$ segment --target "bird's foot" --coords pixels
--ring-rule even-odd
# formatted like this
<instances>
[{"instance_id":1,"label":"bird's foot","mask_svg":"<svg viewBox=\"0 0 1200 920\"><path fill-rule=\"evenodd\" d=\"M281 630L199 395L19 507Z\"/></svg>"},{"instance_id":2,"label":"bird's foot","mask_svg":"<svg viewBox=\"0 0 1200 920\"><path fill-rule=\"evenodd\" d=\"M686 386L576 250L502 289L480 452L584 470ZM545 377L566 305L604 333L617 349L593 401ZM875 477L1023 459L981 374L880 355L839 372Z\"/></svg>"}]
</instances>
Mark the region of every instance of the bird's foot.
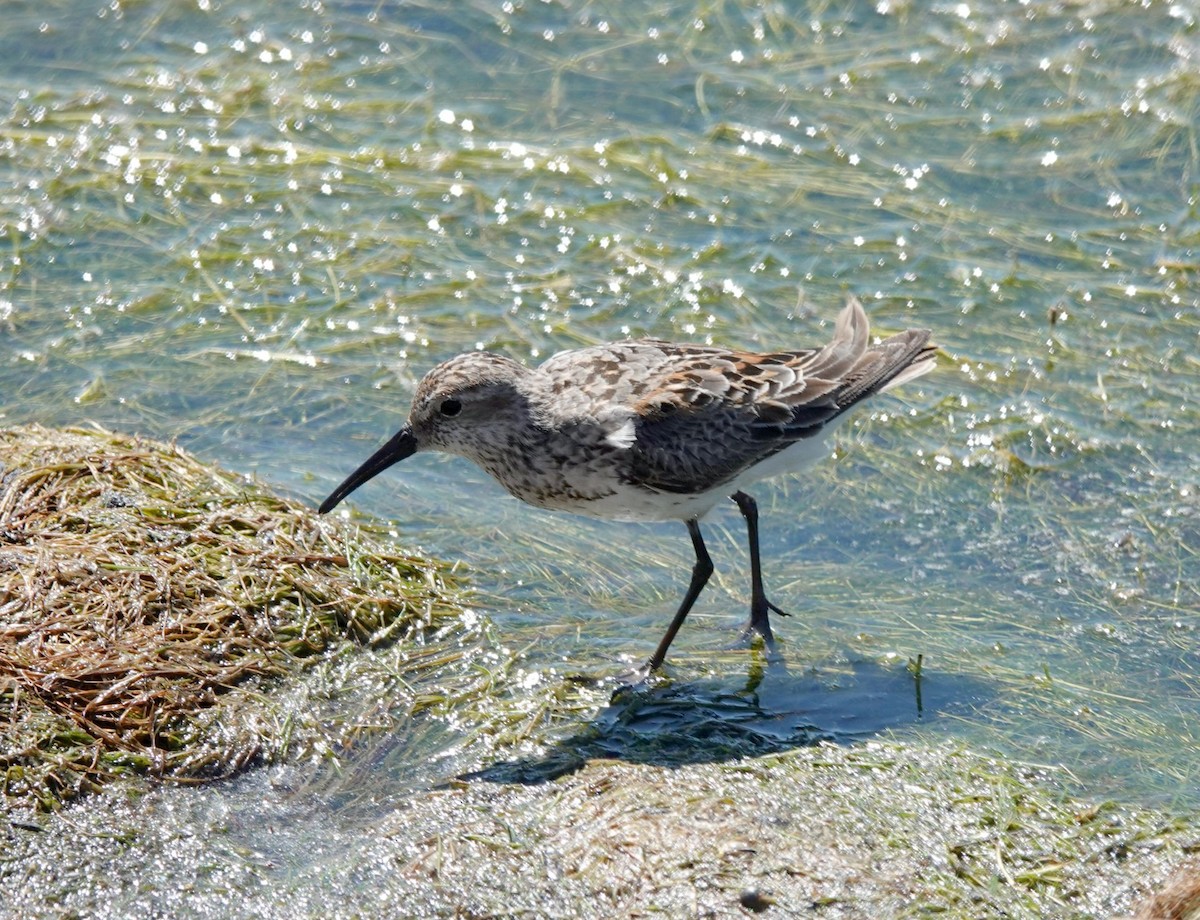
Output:
<instances>
[{"instance_id":1,"label":"bird's foot","mask_svg":"<svg viewBox=\"0 0 1200 920\"><path fill-rule=\"evenodd\" d=\"M789 617L791 614L775 605L764 597L762 603L766 609L781 616ZM765 609L762 614L762 615L765 620L766 614Z\"/></svg>"},{"instance_id":2,"label":"bird's foot","mask_svg":"<svg viewBox=\"0 0 1200 920\"><path fill-rule=\"evenodd\" d=\"M566 681L577 686L595 688L610 684L614 685L610 702L617 702L657 684L662 679L661 672L651 670L648 662L639 667L630 668L614 675L608 674L571 674L564 677Z\"/></svg>"},{"instance_id":3,"label":"bird's foot","mask_svg":"<svg viewBox=\"0 0 1200 920\"><path fill-rule=\"evenodd\" d=\"M640 666L628 669L617 674L613 679L618 685L632 687L640 685L650 681L655 673L647 662Z\"/></svg>"},{"instance_id":4,"label":"bird's foot","mask_svg":"<svg viewBox=\"0 0 1200 920\"><path fill-rule=\"evenodd\" d=\"M782 616L789 616L789 614L765 598L761 596L752 600L750 618L740 632L740 642L748 644L752 644L756 636L760 637L768 651L773 653L775 649L775 640L768 615L772 612Z\"/></svg>"},{"instance_id":5,"label":"bird's foot","mask_svg":"<svg viewBox=\"0 0 1200 920\"><path fill-rule=\"evenodd\" d=\"M761 638L766 647L773 649L775 645L775 640L772 629L765 618L760 621L756 621L753 616L741 629L739 635L739 642L743 644L753 644L756 637Z\"/></svg>"},{"instance_id":6,"label":"bird's foot","mask_svg":"<svg viewBox=\"0 0 1200 920\"><path fill-rule=\"evenodd\" d=\"M634 686L645 683L650 680L656 672L651 672L648 662L639 667L629 668L614 675L606 673L598 674L573 673L564 675L563 679L568 683L578 686L594 687L613 682L619 686Z\"/></svg>"},{"instance_id":7,"label":"bird's foot","mask_svg":"<svg viewBox=\"0 0 1200 920\"><path fill-rule=\"evenodd\" d=\"M602 675L579 673L571 673L563 675L563 680L569 684L586 687L591 687L596 686L604 682L607 678Z\"/></svg>"},{"instance_id":8,"label":"bird's foot","mask_svg":"<svg viewBox=\"0 0 1200 920\"><path fill-rule=\"evenodd\" d=\"M652 669L649 661L639 667L630 669L620 673L613 678L616 685L611 695L610 702L615 703L623 701L634 695L653 687L665 680L660 669Z\"/></svg>"}]
</instances>

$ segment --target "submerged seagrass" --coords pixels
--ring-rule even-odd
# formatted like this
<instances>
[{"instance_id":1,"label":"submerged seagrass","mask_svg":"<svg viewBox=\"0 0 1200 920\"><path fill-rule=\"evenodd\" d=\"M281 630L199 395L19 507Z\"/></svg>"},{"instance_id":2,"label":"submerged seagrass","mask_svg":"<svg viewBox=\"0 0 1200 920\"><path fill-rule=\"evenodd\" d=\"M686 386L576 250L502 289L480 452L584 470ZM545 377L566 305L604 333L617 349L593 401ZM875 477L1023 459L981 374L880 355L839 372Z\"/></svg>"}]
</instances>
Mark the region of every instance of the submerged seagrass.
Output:
<instances>
[{"instance_id":1,"label":"submerged seagrass","mask_svg":"<svg viewBox=\"0 0 1200 920\"><path fill-rule=\"evenodd\" d=\"M49 809L124 772L198 779L225 775L287 746L271 733L291 732L287 720L263 718L236 732L212 729L229 690L285 676L341 642L386 643L456 615L444 567L396 549L377 534L322 521L299 504L277 497L252 481L207 467L177 447L98 430L53 430L30 426L0 430L0 788L10 800L28 798ZM237 694L237 706L247 706L247 694Z\"/></svg>"}]
</instances>

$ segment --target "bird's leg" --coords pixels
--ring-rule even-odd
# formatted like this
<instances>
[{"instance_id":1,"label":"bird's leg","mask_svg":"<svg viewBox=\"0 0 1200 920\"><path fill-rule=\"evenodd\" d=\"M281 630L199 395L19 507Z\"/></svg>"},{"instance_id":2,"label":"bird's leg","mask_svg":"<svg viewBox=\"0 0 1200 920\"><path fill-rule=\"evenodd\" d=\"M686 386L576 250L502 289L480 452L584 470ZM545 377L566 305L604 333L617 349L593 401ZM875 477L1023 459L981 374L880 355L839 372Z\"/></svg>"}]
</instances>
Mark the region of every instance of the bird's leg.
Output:
<instances>
[{"instance_id":1,"label":"bird's leg","mask_svg":"<svg viewBox=\"0 0 1200 920\"><path fill-rule=\"evenodd\" d=\"M747 637L752 633L758 633L769 647L773 646L774 640L769 618L769 611L785 616L789 615L766 598L763 584L759 545L758 522L758 512L755 500L749 494L739 491L730 496L737 505L747 524L748 540L751 568L751 581L752 593L750 619L743 631L743 637Z\"/></svg>"},{"instance_id":2,"label":"bird's leg","mask_svg":"<svg viewBox=\"0 0 1200 920\"><path fill-rule=\"evenodd\" d=\"M661 666L671 643L684 621L694 603L712 574L714 568L704 542L697 520L692 518L686 524L696 555L696 559L686 593L672 621L654 653L647 663L647 671L652 672Z\"/></svg>"}]
</instances>

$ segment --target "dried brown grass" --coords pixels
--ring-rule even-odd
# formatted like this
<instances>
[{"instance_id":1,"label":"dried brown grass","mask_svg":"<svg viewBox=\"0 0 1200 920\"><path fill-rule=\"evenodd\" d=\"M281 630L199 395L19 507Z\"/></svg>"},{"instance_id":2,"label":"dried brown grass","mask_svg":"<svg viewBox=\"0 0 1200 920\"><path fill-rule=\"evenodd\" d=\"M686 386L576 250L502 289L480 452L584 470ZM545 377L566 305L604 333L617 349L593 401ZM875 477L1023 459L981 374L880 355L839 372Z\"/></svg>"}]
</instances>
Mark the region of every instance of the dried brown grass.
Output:
<instances>
[{"instance_id":1,"label":"dried brown grass","mask_svg":"<svg viewBox=\"0 0 1200 920\"><path fill-rule=\"evenodd\" d=\"M270 493L256 483L208 467L175 446L94 430L54 430L31 426L0 430L0 788L8 797L30 797L46 809L125 772L191 779L230 774L271 748L268 740L208 738L198 718L230 689L251 679L267 686L340 642L388 642L454 613L442 567L399 550L373 533L351 528Z\"/></svg>"}]
</instances>

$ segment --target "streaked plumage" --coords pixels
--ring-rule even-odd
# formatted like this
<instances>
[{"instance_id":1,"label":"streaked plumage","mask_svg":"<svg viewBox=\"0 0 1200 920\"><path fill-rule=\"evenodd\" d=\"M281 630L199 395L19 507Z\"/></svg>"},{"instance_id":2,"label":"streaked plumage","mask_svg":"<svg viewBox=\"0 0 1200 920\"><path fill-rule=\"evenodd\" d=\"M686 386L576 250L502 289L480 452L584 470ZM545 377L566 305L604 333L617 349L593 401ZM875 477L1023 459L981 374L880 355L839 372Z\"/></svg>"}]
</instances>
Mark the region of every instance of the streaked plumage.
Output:
<instances>
[{"instance_id":1,"label":"streaked plumage","mask_svg":"<svg viewBox=\"0 0 1200 920\"><path fill-rule=\"evenodd\" d=\"M609 519L636 521L684 520L698 556L687 594L648 668L659 667L675 634L713 569L696 522L722 498L732 497L747 520L752 569L751 630L772 641L768 610L783 613L764 597L759 560L756 506L742 489L764 478L805 468L828 453L822 443L850 407L868 397L931 370L935 355L926 330L908 330L871 345L867 316L855 299L839 315L831 342L823 348L764 354L650 340L627 341L562 352L533 369L487 351L462 354L432 369L418 385L407 424L328 497L319 510L327 512L362 483L417 451L438 450L463 456L481 466L515 496L533 505Z\"/></svg>"}]
</instances>

